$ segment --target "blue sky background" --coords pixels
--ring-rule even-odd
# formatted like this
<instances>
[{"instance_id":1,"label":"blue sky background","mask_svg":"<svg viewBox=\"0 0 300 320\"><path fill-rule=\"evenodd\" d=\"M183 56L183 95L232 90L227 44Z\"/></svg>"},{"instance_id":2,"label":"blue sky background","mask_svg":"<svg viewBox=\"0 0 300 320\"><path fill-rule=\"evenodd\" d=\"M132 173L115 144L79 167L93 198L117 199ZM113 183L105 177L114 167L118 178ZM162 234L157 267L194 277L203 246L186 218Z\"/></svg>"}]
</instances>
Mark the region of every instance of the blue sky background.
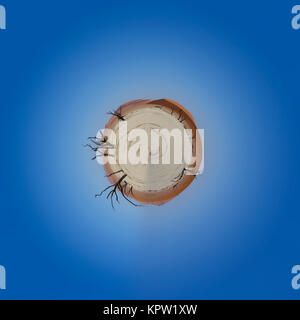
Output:
<instances>
[{"instance_id":1,"label":"blue sky background","mask_svg":"<svg viewBox=\"0 0 300 320\"><path fill-rule=\"evenodd\" d=\"M0 31L0 128L2 139L1 151L0 263L7 269L7 291L0 291L1 299L300 299L300 292L291 288L291 267L300 263L299 216L299 116L300 32L291 28L291 9L296 1L132 1L0 0L7 10L7 31ZM205 171L185 192L168 204L161 207L136 208L125 202L114 211L104 199L95 199L93 195L107 186L103 168L90 160L91 154L82 146L86 138L104 126L108 118L107 111L129 100L139 98L172 98L192 111L199 128L205 128Z\"/></svg>"}]
</instances>

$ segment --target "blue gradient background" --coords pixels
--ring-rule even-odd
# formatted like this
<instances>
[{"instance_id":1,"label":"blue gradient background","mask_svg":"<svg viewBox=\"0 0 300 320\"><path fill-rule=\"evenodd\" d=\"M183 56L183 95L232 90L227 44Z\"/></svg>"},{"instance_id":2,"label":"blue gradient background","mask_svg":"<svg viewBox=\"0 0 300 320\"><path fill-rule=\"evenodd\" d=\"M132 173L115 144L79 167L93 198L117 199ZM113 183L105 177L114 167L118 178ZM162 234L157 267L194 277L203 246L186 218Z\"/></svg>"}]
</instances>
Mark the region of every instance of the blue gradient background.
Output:
<instances>
[{"instance_id":1,"label":"blue gradient background","mask_svg":"<svg viewBox=\"0 0 300 320\"><path fill-rule=\"evenodd\" d=\"M295 1L255 1L245 3L238 1L68 1L0 0L7 10L7 30L0 32L1 177L0 262L7 269L7 291L0 291L0 299L296 299L300 299L300 292L293 290L290 283L292 265L300 264L299 217L299 116L300 32L291 28L291 9ZM107 186L103 168L90 160L91 154L82 146L86 138L104 126L109 117L105 112L133 98L165 98L175 99L191 111L199 127L205 129L205 171L186 191L167 205L160 207L136 208L125 202L114 211L104 199L95 199L94 194Z\"/></svg>"}]
</instances>

